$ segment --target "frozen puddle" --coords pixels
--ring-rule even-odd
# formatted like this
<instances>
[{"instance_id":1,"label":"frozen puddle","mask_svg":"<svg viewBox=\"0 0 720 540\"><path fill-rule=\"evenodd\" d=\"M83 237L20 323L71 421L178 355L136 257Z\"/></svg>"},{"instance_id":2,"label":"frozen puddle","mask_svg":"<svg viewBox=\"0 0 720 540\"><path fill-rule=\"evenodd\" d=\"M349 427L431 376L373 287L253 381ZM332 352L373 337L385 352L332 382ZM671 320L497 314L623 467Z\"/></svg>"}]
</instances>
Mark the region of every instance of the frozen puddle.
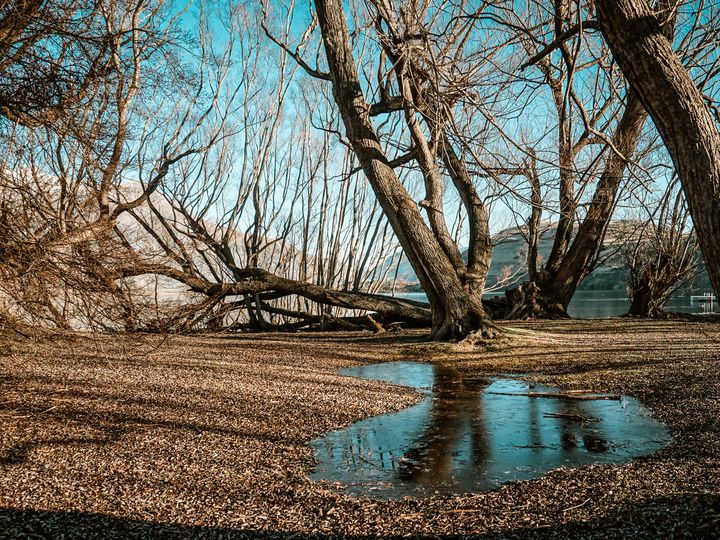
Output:
<instances>
[{"instance_id":1,"label":"frozen puddle","mask_svg":"<svg viewBox=\"0 0 720 540\"><path fill-rule=\"evenodd\" d=\"M559 391L515 379L499 378L469 380L452 368L415 362L389 362L340 370L341 374L413 387L429 396L420 403L400 412L369 418L311 441L318 464L311 475L312 479L342 484L344 492L378 498L448 494L490 490L508 481L531 479L557 467L577 467L592 463L623 463L635 457L652 454L668 444L671 438L664 424L654 420L639 401L624 396L619 399L571 399L557 395ZM575 394L577 398L602 397L595 394ZM557 397L542 397L537 394L553 394Z\"/></svg>"}]
</instances>

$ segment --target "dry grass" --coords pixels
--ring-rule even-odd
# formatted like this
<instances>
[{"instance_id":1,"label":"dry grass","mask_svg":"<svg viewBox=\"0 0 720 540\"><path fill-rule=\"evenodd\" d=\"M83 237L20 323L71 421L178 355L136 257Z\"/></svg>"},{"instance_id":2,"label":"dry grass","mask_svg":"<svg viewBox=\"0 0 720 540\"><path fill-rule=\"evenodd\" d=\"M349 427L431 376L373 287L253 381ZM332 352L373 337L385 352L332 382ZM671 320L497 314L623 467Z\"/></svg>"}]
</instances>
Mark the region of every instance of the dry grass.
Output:
<instances>
[{"instance_id":1,"label":"dry grass","mask_svg":"<svg viewBox=\"0 0 720 540\"><path fill-rule=\"evenodd\" d=\"M11 339L0 341L0 537L185 537L230 538L250 536L291 537L295 535L404 536L483 535L494 538L533 537L715 537L720 525L720 324L668 321L613 320L598 322L572 321L516 324L521 331L490 351L462 351L452 347L417 344L419 334L315 334L161 338L157 336L51 337L35 341ZM546 383L626 393L641 399L673 429L674 441L667 450L624 466L595 466L557 470L535 481L510 483L493 492L468 496L380 502L343 496L306 478L314 462L307 440L366 416L399 409L417 401L412 391L336 376L337 367L400 358L452 363L468 373L527 373Z\"/></svg>"}]
</instances>

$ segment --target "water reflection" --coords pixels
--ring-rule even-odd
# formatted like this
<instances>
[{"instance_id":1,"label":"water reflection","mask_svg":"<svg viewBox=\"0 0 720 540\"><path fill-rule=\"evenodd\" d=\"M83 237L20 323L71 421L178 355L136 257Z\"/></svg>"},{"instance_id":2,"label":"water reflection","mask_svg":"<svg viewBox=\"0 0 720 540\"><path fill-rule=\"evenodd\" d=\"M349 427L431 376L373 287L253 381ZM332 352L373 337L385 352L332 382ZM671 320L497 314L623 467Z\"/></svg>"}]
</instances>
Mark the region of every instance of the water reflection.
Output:
<instances>
[{"instance_id":1,"label":"water reflection","mask_svg":"<svg viewBox=\"0 0 720 540\"><path fill-rule=\"evenodd\" d=\"M614 463L651 453L665 446L670 439L666 428L651 418L639 402L633 399L588 401L528 397L530 393L549 392L553 390L514 379L468 379L452 368L412 362L393 362L344 370L343 374L413 386L429 396L417 405L397 413L370 418L311 442L319 463L311 477L342 483L346 492L382 498L439 493L444 494L488 490L508 481L536 477L553 468L598 462Z\"/></svg>"},{"instance_id":2,"label":"water reflection","mask_svg":"<svg viewBox=\"0 0 720 540\"><path fill-rule=\"evenodd\" d=\"M398 466L397 477L401 482L430 488L458 477L473 476L473 470L484 465L488 458L488 450L487 431L484 424L480 396L489 381L465 381L457 371L443 366L435 366L434 373L433 395L426 425L419 436L405 453ZM458 464L457 459L462 453L463 458ZM467 449L460 447L467 441Z\"/></svg>"}]
</instances>

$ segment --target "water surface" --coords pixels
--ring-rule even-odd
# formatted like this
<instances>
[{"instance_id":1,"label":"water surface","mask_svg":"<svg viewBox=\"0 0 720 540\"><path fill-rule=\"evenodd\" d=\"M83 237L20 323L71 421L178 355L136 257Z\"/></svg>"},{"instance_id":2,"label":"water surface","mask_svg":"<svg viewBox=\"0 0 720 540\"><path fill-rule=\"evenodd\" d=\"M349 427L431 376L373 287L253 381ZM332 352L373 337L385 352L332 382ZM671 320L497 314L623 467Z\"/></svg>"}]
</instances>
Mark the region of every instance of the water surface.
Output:
<instances>
[{"instance_id":1,"label":"water surface","mask_svg":"<svg viewBox=\"0 0 720 540\"><path fill-rule=\"evenodd\" d=\"M670 439L666 426L651 418L647 410L635 399L623 397L619 400L577 400L529 397L528 394L554 392L551 388L533 385L516 378L468 379L452 368L415 362L389 362L340 370L342 374L410 386L428 395L421 403L399 412L366 419L311 442L319 463L310 478L341 484L344 492L380 498L460 493L491 490L505 482L535 478L552 469L563 466L576 467L591 463L621 463L636 457L653 453L667 445Z\"/></svg>"},{"instance_id":2,"label":"water surface","mask_svg":"<svg viewBox=\"0 0 720 540\"><path fill-rule=\"evenodd\" d=\"M609 291L581 290L575 293L568 307L568 313L571 317L581 319L589 319L615 317L621 316L627 313L630 306L630 301L624 292L613 290ZM700 314L707 310L709 306L704 307L695 300L691 300L691 295L684 294L670 297L664 307L666 311L681 313L689 313ZM427 296L421 292L396 292L396 296L424 302L427 302ZM720 303L714 301L713 308L714 313L720 312ZM499 292L484 295L490 297L503 295Z\"/></svg>"}]
</instances>

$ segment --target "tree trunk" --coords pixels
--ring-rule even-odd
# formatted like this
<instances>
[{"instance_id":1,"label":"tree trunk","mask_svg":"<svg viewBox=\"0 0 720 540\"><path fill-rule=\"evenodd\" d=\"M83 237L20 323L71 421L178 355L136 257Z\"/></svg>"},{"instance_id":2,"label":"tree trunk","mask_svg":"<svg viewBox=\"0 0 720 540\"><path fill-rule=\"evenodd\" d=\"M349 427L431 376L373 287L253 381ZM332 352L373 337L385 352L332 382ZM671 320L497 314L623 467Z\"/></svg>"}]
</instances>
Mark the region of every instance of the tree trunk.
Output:
<instances>
[{"instance_id":1,"label":"tree trunk","mask_svg":"<svg viewBox=\"0 0 720 540\"><path fill-rule=\"evenodd\" d=\"M627 166L625 158L630 159L636 149L647 115L641 102L634 91L630 89L625 110L612 139L612 143L622 156L611 151L586 215L569 249L545 289L551 291L555 300L566 310L578 286L591 270L590 265L603 242L606 229L613 212L618 191Z\"/></svg>"},{"instance_id":2,"label":"tree trunk","mask_svg":"<svg viewBox=\"0 0 720 540\"><path fill-rule=\"evenodd\" d=\"M650 307L652 296L649 281L645 272L639 281L639 282L634 285L630 293L631 297L631 303L627 315L638 317L650 317Z\"/></svg>"},{"instance_id":3,"label":"tree trunk","mask_svg":"<svg viewBox=\"0 0 720 540\"><path fill-rule=\"evenodd\" d=\"M642 276L634 286L630 293L631 297L631 304L629 309L627 315L631 316L648 318L653 317L660 317L665 313L664 306L671 291L674 280L666 280L661 276L657 276L655 267L645 268Z\"/></svg>"},{"instance_id":4,"label":"tree trunk","mask_svg":"<svg viewBox=\"0 0 720 540\"><path fill-rule=\"evenodd\" d=\"M614 149L608 149L609 155L586 215L558 270L553 276L549 288L554 292L554 297L566 309L578 286L591 270L591 265L604 240L606 228L612 216L618 192L627 167L627 162L634 154L648 115L639 96L632 87L628 89L624 111L611 140ZM671 16L665 16L661 26L663 34L671 40L674 34L676 14L672 12ZM667 13L672 7L672 0L660 0L657 8Z\"/></svg>"},{"instance_id":5,"label":"tree trunk","mask_svg":"<svg viewBox=\"0 0 720 540\"><path fill-rule=\"evenodd\" d=\"M571 242L572 224L569 218L571 212L561 212L552 252L543 272L536 272L534 262L536 257L531 250L533 237L529 237L528 264L528 279L536 286L522 285L522 289L507 296L505 314L511 316L557 317L567 313L567 308L579 285L591 270L603 243L607 228L612 216L620 187L626 171L628 161L634 154L648 115L640 98L631 85L627 92L625 108L611 139L604 168L586 215ZM576 150L569 141L563 121L564 108L561 87L557 81L551 79L551 85L560 121L558 142L560 154L561 208L570 204L572 192L572 155ZM674 31L675 15L671 10L674 5L671 0L660 0L657 8L670 16L664 17L661 28L663 33L671 39ZM556 36L561 34L562 16L556 19ZM549 68L540 62L539 66L549 78ZM563 5L555 4L559 13L564 9ZM529 229L533 230L531 217ZM525 305L513 303L524 301Z\"/></svg>"},{"instance_id":6,"label":"tree trunk","mask_svg":"<svg viewBox=\"0 0 720 540\"><path fill-rule=\"evenodd\" d=\"M439 145L443 161L454 185L459 193L464 206L469 217L469 244L467 252L467 269L465 273L464 285L467 292L474 297L481 297L483 292L487 276L491 262L493 246L489 226L489 218L487 208L477 193L465 164L457 155L448 136L444 133Z\"/></svg>"},{"instance_id":7,"label":"tree trunk","mask_svg":"<svg viewBox=\"0 0 720 540\"><path fill-rule=\"evenodd\" d=\"M542 214L542 202L540 180L537 171L536 155L534 151L530 149L530 158L528 179L531 189L531 203L532 205L531 214L528 220L528 244L526 261L528 277L528 281L533 282L538 278L537 261L538 263L538 250L540 238L540 230Z\"/></svg>"},{"instance_id":8,"label":"tree trunk","mask_svg":"<svg viewBox=\"0 0 720 540\"><path fill-rule=\"evenodd\" d=\"M596 0L599 25L622 71L639 96L658 129L677 169L697 232L700 245L715 292L720 295L720 133L701 93L696 87L682 63L674 52L668 39L663 34L660 26L645 0Z\"/></svg>"},{"instance_id":9,"label":"tree trunk","mask_svg":"<svg viewBox=\"0 0 720 540\"><path fill-rule=\"evenodd\" d=\"M370 119L370 107L363 95L350 43L348 28L341 0L316 0L315 4L332 82L334 98L344 123L347 137L382 208L402 246L428 297L432 311L433 327L431 338L438 340L461 338L475 332L484 337L493 337L497 329L487 316L479 296L468 294L452 263L423 219L417 206L401 183L388 161Z\"/></svg>"}]
</instances>

